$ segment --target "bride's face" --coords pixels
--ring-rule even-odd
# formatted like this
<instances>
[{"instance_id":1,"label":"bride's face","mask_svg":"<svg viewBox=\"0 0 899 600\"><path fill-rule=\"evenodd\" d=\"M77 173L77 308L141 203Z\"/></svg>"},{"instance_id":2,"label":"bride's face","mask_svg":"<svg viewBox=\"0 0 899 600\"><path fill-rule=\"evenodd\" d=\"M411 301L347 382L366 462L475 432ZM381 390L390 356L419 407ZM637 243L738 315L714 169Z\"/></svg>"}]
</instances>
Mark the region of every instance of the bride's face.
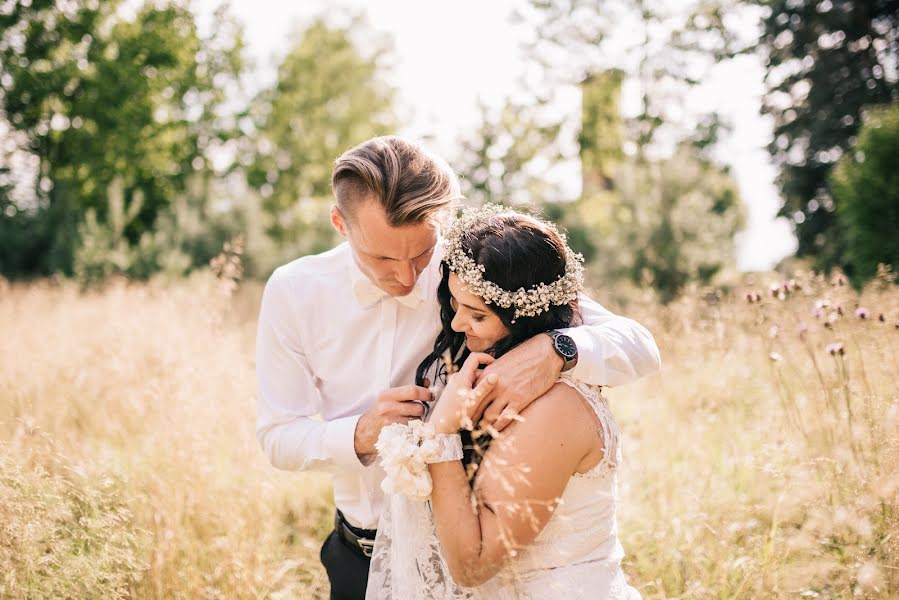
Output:
<instances>
[{"instance_id":1,"label":"bride's face","mask_svg":"<svg viewBox=\"0 0 899 600\"><path fill-rule=\"evenodd\" d=\"M455 313L451 326L453 330L466 335L466 345L471 352L483 352L508 335L509 331L498 316L488 308L480 297L470 292L466 287L464 282L454 273L450 273L448 280L449 290L451 294L451 303Z\"/></svg>"}]
</instances>

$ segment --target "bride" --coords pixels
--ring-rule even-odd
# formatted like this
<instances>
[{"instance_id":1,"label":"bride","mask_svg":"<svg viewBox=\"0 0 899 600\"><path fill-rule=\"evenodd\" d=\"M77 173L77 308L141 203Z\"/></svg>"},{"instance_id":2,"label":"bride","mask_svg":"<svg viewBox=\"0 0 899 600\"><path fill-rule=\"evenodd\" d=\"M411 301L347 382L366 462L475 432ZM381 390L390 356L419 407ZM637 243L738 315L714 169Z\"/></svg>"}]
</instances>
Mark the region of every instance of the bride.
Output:
<instances>
[{"instance_id":1,"label":"bride","mask_svg":"<svg viewBox=\"0 0 899 600\"><path fill-rule=\"evenodd\" d=\"M520 598L573 598L624 599L641 598L627 583L620 567L623 551L616 534L616 474L620 459L618 428L600 391L563 375L546 394L528 406L502 434L474 429L486 407L484 400L496 383L495 376L479 377L479 369L529 337L578 324L577 297L583 282L582 258L572 252L553 225L499 206L465 211L447 233L439 294L443 327L432 352L418 368L418 385L434 382L439 396L427 420L386 426L378 442L388 501L378 526L366 597L371 599Z\"/></svg>"}]
</instances>

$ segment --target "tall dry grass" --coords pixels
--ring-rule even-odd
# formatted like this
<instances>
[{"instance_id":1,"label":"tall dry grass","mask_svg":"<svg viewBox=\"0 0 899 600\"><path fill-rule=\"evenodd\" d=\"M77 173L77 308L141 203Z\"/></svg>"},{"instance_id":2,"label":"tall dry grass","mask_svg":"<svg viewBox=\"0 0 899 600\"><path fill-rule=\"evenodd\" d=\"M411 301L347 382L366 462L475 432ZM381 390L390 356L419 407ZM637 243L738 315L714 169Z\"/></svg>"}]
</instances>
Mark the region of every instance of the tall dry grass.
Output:
<instances>
[{"instance_id":1,"label":"tall dry grass","mask_svg":"<svg viewBox=\"0 0 899 600\"><path fill-rule=\"evenodd\" d=\"M0 598L323 598L328 592L317 550L331 523L330 486L325 476L277 472L266 463L255 443L253 349L260 286L241 287L234 295L209 274L173 284L112 283L101 291L82 293L70 285L47 282L0 288ZM666 364L658 375L608 393L625 435L620 521L629 578L648 598L899 598L899 291L891 284L874 285L859 297L846 286L807 276L759 295L692 293L668 308L637 302L626 311L654 331Z\"/></svg>"},{"instance_id":2,"label":"tall dry grass","mask_svg":"<svg viewBox=\"0 0 899 600\"><path fill-rule=\"evenodd\" d=\"M331 522L329 482L323 476L280 473L270 467L257 448L254 432L254 322L259 293L257 286L231 298L210 275L172 286L113 284L101 292L81 294L73 286L42 283L3 290L0 311L0 598L290 598L320 595L327 586L318 562L318 546Z\"/></svg>"},{"instance_id":3,"label":"tall dry grass","mask_svg":"<svg viewBox=\"0 0 899 600\"><path fill-rule=\"evenodd\" d=\"M627 554L627 570L649 598L899 598L899 293L887 270L861 297L840 276L829 281L811 274L734 293L728 298L717 292L692 293L668 308L641 310L644 322L656 335L666 364L659 375L612 392L616 414L628 440L620 522Z\"/></svg>"}]
</instances>

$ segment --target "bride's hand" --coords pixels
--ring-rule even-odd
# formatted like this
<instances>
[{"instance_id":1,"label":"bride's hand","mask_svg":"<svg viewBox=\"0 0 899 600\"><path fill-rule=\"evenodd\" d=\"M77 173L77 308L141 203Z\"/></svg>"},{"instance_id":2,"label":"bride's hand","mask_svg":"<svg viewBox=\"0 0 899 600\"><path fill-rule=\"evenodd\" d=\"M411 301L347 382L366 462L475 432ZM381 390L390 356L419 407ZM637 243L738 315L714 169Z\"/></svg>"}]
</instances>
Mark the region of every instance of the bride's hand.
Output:
<instances>
[{"instance_id":1,"label":"bride's hand","mask_svg":"<svg viewBox=\"0 0 899 600\"><path fill-rule=\"evenodd\" d=\"M482 365L490 365L495 359L486 353L472 353L467 358L459 371L449 377L447 384L434 408L430 419L439 433L454 433L462 428L473 429L472 416L482 414L485 400L498 381L498 377L494 374L483 377L476 383L478 368Z\"/></svg>"}]
</instances>

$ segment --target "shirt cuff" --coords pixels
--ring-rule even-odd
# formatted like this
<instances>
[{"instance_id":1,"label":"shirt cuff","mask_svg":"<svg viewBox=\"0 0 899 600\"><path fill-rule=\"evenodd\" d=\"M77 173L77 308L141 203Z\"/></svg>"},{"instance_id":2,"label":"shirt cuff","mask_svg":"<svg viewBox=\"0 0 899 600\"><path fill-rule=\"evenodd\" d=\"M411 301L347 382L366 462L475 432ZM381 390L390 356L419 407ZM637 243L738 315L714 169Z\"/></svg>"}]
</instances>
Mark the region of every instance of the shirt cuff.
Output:
<instances>
[{"instance_id":1,"label":"shirt cuff","mask_svg":"<svg viewBox=\"0 0 899 600\"><path fill-rule=\"evenodd\" d=\"M364 466L355 452L355 445L354 441L356 425L361 415L356 415L327 421L323 438L323 443L326 455L331 457L335 464L355 467Z\"/></svg>"},{"instance_id":2,"label":"shirt cuff","mask_svg":"<svg viewBox=\"0 0 899 600\"><path fill-rule=\"evenodd\" d=\"M584 358L592 354L594 347L594 338L582 327L574 327L559 330L573 339L578 350L578 361L575 366L565 373L576 379L581 381L588 373L588 369L587 365L590 361Z\"/></svg>"}]
</instances>

